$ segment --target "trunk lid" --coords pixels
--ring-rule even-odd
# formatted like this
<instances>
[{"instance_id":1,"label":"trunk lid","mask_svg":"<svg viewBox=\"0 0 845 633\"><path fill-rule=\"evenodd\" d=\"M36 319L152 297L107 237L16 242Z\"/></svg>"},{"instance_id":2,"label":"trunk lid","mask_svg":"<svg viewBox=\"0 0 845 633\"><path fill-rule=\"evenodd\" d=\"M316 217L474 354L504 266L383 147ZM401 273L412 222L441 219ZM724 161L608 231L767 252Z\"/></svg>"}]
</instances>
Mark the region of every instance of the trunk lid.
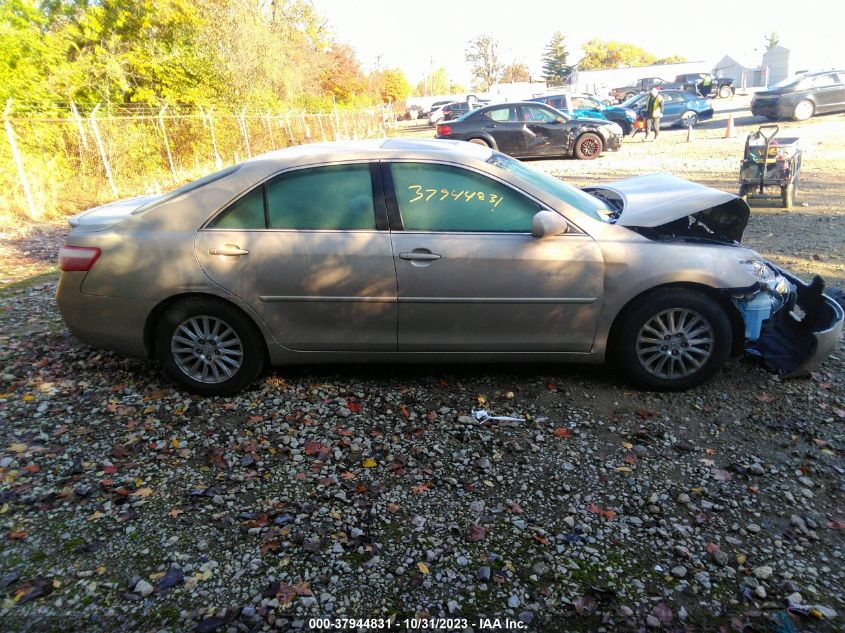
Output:
<instances>
[{"instance_id":1,"label":"trunk lid","mask_svg":"<svg viewBox=\"0 0 845 633\"><path fill-rule=\"evenodd\" d=\"M93 232L105 230L113 226L127 217L136 209L161 197L157 195L146 195L120 200L95 207L79 213L69 218L68 222L74 229L78 228L86 232Z\"/></svg>"}]
</instances>

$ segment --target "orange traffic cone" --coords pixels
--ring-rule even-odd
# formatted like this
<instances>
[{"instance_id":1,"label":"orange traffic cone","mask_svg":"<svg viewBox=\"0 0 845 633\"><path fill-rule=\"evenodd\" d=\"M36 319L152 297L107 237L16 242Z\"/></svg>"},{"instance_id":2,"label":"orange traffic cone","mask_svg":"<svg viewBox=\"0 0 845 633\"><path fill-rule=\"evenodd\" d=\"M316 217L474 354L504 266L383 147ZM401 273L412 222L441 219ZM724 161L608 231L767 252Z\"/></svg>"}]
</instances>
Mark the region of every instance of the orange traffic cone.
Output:
<instances>
[{"instance_id":1,"label":"orange traffic cone","mask_svg":"<svg viewBox=\"0 0 845 633\"><path fill-rule=\"evenodd\" d=\"M729 116L726 126L726 129L724 138L731 138L735 137L734 118L732 112Z\"/></svg>"}]
</instances>

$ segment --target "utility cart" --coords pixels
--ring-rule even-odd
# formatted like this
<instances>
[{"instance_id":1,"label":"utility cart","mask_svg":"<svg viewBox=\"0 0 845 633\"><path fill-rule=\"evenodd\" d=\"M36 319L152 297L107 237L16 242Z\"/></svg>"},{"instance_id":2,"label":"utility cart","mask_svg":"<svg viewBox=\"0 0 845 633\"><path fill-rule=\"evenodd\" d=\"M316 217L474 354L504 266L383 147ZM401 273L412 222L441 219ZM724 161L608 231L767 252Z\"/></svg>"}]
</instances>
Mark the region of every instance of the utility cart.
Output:
<instances>
[{"instance_id":1,"label":"utility cart","mask_svg":"<svg viewBox=\"0 0 845 633\"><path fill-rule=\"evenodd\" d=\"M801 165L802 151L798 146L799 139L795 137L775 138L779 130L777 125L761 125L756 133L750 134L746 140L744 154L740 171L740 184L739 195L750 204L757 200L780 200L783 208L791 208L793 204ZM765 193L767 188L779 188L779 194Z\"/></svg>"}]
</instances>

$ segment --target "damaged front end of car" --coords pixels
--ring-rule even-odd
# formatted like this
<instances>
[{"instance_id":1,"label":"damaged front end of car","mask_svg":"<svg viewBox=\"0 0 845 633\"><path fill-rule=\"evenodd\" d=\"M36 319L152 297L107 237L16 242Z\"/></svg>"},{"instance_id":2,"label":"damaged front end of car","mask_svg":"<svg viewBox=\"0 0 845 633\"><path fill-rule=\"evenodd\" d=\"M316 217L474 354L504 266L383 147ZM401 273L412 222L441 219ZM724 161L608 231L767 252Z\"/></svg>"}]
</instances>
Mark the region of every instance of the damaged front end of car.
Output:
<instances>
[{"instance_id":1,"label":"damaged front end of car","mask_svg":"<svg viewBox=\"0 0 845 633\"><path fill-rule=\"evenodd\" d=\"M761 359L763 363L784 377L796 377L806 375L820 365L836 347L841 339L845 312L839 303L824 293L825 287L823 279L817 275L809 285L787 272L764 260L751 260L742 262L759 280L751 289L724 291L739 311L745 325L745 352Z\"/></svg>"},{"instance_id":2,"label":"damaged front end of car","mask_svg":"<svg viewBox=\"0 0 845 633\"><path fill-rule=\"evenodd\" d=\"M738 262L757 281L747 288L722 289L741 317L745 328L744 349L748 354L762 359L763 363L786 378L806 375L820 364L840 344L845 316L842 305L826 293L823 279L817 276L808 284L786 271L759 257ZM602 216L605 221L623 226L651 240L667 243L692 243L741 248L742 238L750 217L750 209L745 201L735 195L664 174L626 179L583 189L604 202L610 209Z\"/></svg>"}]
</instances>

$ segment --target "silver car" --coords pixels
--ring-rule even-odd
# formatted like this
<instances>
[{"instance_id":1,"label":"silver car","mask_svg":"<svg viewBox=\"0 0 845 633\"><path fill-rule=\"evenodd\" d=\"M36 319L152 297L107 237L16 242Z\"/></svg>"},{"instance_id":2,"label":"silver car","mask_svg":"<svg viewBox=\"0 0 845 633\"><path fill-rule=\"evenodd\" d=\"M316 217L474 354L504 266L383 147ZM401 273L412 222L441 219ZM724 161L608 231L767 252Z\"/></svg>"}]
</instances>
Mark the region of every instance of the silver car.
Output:
<instances>
[{"instance_id":1,"label":"silver car","mask_svg":"<svg viewBox=\"0 0 845 633\"><path fill-rule=\"evenodd\" d=\"M612 354L618 366L635 382L651 389L678 390L695 386L714 374L731 353L751 352L785 375L801 374L818 365L839 342L844 315L840 306L824 294L820 278L808 285L739 244L749 215L748 205L736 196L667 175L644 176L580 190L489 148L457 141L391 139L377 142L331 143L295 147L254 158L160 196L136 198L99 207L72 217L73 229L59 256L62 273L56 297L65 322L76 338L99 347L159 360L166 374L190 391L207 395L233 394L250 384L266 365L346 362L566 361L600 363Z\"/></svg>"}]
</instances>

